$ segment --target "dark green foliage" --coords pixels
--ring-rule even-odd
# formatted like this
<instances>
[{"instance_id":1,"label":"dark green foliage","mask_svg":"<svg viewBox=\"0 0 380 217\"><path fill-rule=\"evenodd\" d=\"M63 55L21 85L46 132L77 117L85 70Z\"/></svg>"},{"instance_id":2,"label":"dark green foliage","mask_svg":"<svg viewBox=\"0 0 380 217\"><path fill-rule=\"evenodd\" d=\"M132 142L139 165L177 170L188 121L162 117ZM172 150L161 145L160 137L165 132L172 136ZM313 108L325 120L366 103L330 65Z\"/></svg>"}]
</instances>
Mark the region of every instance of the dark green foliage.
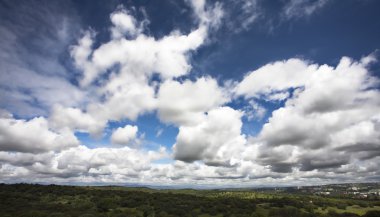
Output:
<instances>
[{"instance_id":1,"label":"dark green foliage","mask_svg":"<svg viewBox=\"0 0 380 217\"><path fill-rule=\"evenodd\" d=\"M330 217L334 216L349 217L357 217L357 214L349 213L337 213L332 210L324 212L314 212L320 207L324 207L326 211L328 207L346 208L346 206L357 205L361 207L368 207L377 205L377 201L337 200L315 197L311 198L306 196L300 197L269 195L265 197L247 199L231 196L215 196L222 191L195 191L189 190L190 194L185 191L165 191L141 189L130 189L118 187L79 187L71 186L16 184L12 185L0 184L0 216L45 217L148 217L190 217L203 216L246 217L316 217L321 216ZM380 216L378 211L369 211L363 216L368 217Z\"/></svg>"},{"instance_id":2,"label":"dark green foliage","mask_svg":"<svg viewBox=\"0 0 380 217\"><path fill-rule=\"evenodd\" d=\"M379 217L380 215L380 211L369 211L363 216L366 217Z\"/></svg>"}]
</instances>

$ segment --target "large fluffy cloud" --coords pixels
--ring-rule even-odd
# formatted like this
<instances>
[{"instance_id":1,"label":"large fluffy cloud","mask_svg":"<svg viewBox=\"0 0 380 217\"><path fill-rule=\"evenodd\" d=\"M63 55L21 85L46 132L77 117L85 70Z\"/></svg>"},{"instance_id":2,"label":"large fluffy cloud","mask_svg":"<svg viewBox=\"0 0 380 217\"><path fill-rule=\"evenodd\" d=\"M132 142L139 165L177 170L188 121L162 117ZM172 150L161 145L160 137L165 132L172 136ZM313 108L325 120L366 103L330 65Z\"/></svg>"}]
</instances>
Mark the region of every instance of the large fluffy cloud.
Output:
<instances>
[{"instance_id":1,"label":"large fluffy cloud","mask_svg":"<svg viewBox=\"0 0 380 217\"><path fill-rule=\"evenodd\" d=\"M82 110L78 108L64 107L59 105L55 105L50 115L49 120L54 128L60 129L67 127L73 130L82 132L86 132L90 133L94 135L99 135L105 126L107 121L99 119L96 119L91 115L82 111Z\"/></svg>"},{"instance_id":2,"label":"large fluffy cloud","mask_svg":"<svg viewBox=\"0 0 380 217\"><path fill-rule=\"evenodd\" d=\"M127 126L117 128L112 134L111 139L112 143L117 144L125 145L129 144L135 140L137 136L138 128L137 126L125 125Z\"/></svg>"},{"instance_id":3,"label":"large fluffy cloud","mask_svg":"<svg viewBox=\"0 0 380 217\"><path fill-rule=\"evenodd\" d=\"M120 65L131 73L144 74L148 76L153 73L157 73L164 79L181 76L187 74L191 68L187 60L189 52L197 48L204 43L208 33L208 28L219 22L221 15L221 10L218 4L209 8L205 6L205 1L190 1L200 21L198 27L186 35L182 34L178 31L174 31L170 34L159 39L146 35L137 26L137 21L124 9L114 12L111 16L111 20L114 26L110 29L114 37L110 41L99 46L98 48L91 50L92 43L95 35L88 32L79 41L78 45L73 46L71 53L76 63L78 68L84 70L83 78L80 83L84 86L91 84L99 75L104 73L110 68L116 65ZM124 34L129 34L132 38L119 37Z\"/></svg>"},{"instance_id":4,"label":"large fluffy cloud","mask_svg":"<svg viewBox=\"0 0 380 217\"><path fill-rule=\"evenodd\" d=\"M224 165L233 164L230 160L242 147L246 143L245 136L241 134L242 121L241 120L242 113L229 107L221 107L209 111L206 117L196 125L192 126L180 126L176 143L174 146L174 154L175 158L184 161L190 162L198 160L202 160L211 165Z\"/></svg>"},{"instance_id":5,"label":"large fluffy cloud","mask_svg":"<svg viewBox=\"0 0 380 217\"><path fill-rule=\"evenodd\" d=\"M257 97L270 98L272 93L292 91L292 96L286 100L285 106L273 112L268 121L253 142L260 144L259 154L255 160L263 165L270 165L273 171L288 172L298 168L302 171L337 169L345 165L349 165L359 158L365 161L377 157L379 153L373 150L379 148L380 133L376 130L379 124L380 98L380 92L376 88L379 82L377 78L372 76L366 66L373 60L373 56L369 56L359 61L354 61L346 57L342 58L336 67L311 64L299 59L294 59L283 62L276 62L259 69L249 74L237 87L237 92L248 97ZM262 88L258 89L252 85L258 85Z\"/></svg>"},{"instance_id":6,"label":"large fluffy cloud","mask_svg":"<svg viewBox=\"0 0 380 217\"><path fill-rule=\"evenodd\" d=\"M90 103L87 107L87 112L97 119L106 121L110 120L117 121L127 118L134 121L140 115L152 111L156 108L156 100L154 87L149 85L146 79L139 80L132 77L127 73L121 72L123 74L112 76L108 84L100 90L103 94L102 95L105 99L105 101Z\"/></svg>"},{"instance_id":7,"label":"large fluffy cloud","mask_svg":"<svg viewBox=\"0 0 380 217\"><path fill-rule=\"evenodd\" d=\"M131 72L149 74L155 72L159 73L164 78L176 77L186 74L190 69L186 56L187 52L193 50L202 44L206 35L206 31L205 27L201 27L186 35L182 35L178 32L174 32L170 35L158 40L144 35L140 35L135 39L130 40L123 38L117 40L113 40L107 43L102 45L94 51L90 62L91 66L88 70L84 71L84 79L82 83L85 85L91 82L102 72L116 64L127 65Z\"/></svg>"},{"instance_id":8,"label":"large fluffy cloud","mask_svg":"<svg viewBox=\"0 0 380 217\"><path fill-rule=\"evenodd\" d=\"M80 81L81 87L96 91L91 92L94 99L81 108L63 108L55 107L52 112L52 119L57 126L68 125L72 128L94 134L99 134L109 121L119 121L125 119L136 120L139 115L154 111L157 107L156 90L160 85L160 81L168 80L161 89L171 84L170 79L185 75L190 71L191 67L188 59L191 52L195 50L205 42L209 29L217 23L221 15L219 4L206 6L205 2L191 1L190 4L195 8L195 15L199 17L198 26L187 34L174 30L168 35L159 38L155 38L144 33L145 24L147 20L140 21L131 15L131 12L122 7L111 14L110 18L113 25L111 29L111 39L95 48L94 43L96 36L93 30L86 31L82 38L78 40L78 44L71 47L71 54L77 68L83 71L83 76ZM176 117L171 118L164 115L163 120L170 122L176 122ZM209 83L216 89L217 84L210 78L204 81ZM157 74L161 79L152 83L152 77ZM161 108L169 107L159 99ZM204 85L201 80L195 84L199 86Z\"/></svg>"},{"instance_id":9,"label":"large fluffy cloud","mask_svg":"<svg viewBox=\"0 0 380 217\"><path fill-rule=\"evenodd\" d=\"M198 79L194 82L187 80L182 83L177 81L169 80L163 83L160 87L158 94L158 115L162 121L172 123L179 125L187 125L196 124L202 122L206 115L205 113L211 109L228 102L228 96L222 88L218 86L217 81L211 78L203 77Z\"/></svg>"},{"instance_id":10,"label":"large fluffy cloud","mask_svg":"<svg viewBox=\"0 0 380 217\"><path fill-rule=\"evenodd\" d=\"M9 118L0 118L0 151L9 151L31 153L40 153L50 151L60 151L60 150L79 145L79 142L72 132L66 128L60 130L59 132L53 131L50 128L48 122L45 118L41 117L37 117L32 119L28 121L24 120Z\"/></svg>"},{"instance_id":11,"label":"large fluffy cloud","mask_svg":"<svg viewBox=\"0 0 380 217\"><path fill-rule=\"evenodd\" d=\"M25 153L20 153L0 152L0 162L4 163L0 169L0 173L3 177L3 181L28 180L32 178L46 179L52 181L76 180L83 182L92 182L102 180L106 182L121 182L132 179L139 180L143 178L144 171L150 170L152 161L166 157L167 155L165 148L160 148L154 151L132 149L128 147L120 148L97 148L91 149L84 146L78 146L55 153L37 154L32 155Z\"/></svg>"},{"instance_id":12,"label":"large fluffy cloud","mask_svg":"<svg viewBox=\"0 0 380 217\"><path fill-rule=\"evenodd\" d=\"M294 87L293 88L302 86L305 84L306 80L310 78L315 71L317 65L308 65L308 63L302 60L298 59L291 59L284 61L279 61L265 65L256 70L249 73L237 86L235 91L237 95L243 95L248 98L249 97L254 97L259 98L261 95L269 99L283 99L283 97L275 97L278 96L282 96L287 97L287 95L282 94L290 88Z\"/></svg>"},{"instance_id":13,"label":"large fluffy cloud","mask_svg":"<svg viewBox=\"0 0 380 217\"><path fill-rule=\"evenodd\" d=\"M137 22L135 18L131 15L129 13L127 10L121 7L120 9L114 12L110 15L111 22L113 23L113 27L111 29L111 33L113 38L118 38L122 37L126 35L128 36L132 36L132 37L140 33L143 29L144 22L140 22L140 26L137 26Z\"/></svg>"}]
</instances>

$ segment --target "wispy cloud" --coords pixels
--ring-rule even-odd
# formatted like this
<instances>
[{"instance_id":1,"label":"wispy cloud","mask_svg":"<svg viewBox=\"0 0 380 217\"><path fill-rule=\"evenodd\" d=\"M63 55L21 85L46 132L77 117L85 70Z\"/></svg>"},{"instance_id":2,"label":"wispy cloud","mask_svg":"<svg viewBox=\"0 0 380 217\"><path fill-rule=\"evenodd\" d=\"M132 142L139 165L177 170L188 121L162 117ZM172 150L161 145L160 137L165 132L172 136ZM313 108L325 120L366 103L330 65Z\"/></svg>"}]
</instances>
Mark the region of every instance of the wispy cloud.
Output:
<instances>
[{"instance_id":1,"label":"wispy cloud","mask_svg":"<svg viewBox=\"0 0 380 217\"><path fill-rule=\"evenodd\" d=\"M75 36L73 33L78 30L78 25L76 24L75 17L64 12L71 6L68 4L42 4L31 1L15 4L10 1L5 1L3 6L0 10L1 17L0 22L0 66L1 74L0 78L1 98L0 102L8 109L19 115L28 116L32 116L38 114L47 114L50 106L57 103L65 105L78 105L84 96L83 92L69 81L73 75L68 72L66 66L60 59L62 54Z\"/></svg>"},{"instance_id":2,"label":"wispy cloud","mask_svg":"<svg viewBox=\"0 0 380 217\"><path fill-rule=\"evenodd\" d=\"M289 0L285 5L282 14L285 19L296 19L310 16L315 13L319 10L323 8L330 0Z\"/></svg>"}]
</instances>

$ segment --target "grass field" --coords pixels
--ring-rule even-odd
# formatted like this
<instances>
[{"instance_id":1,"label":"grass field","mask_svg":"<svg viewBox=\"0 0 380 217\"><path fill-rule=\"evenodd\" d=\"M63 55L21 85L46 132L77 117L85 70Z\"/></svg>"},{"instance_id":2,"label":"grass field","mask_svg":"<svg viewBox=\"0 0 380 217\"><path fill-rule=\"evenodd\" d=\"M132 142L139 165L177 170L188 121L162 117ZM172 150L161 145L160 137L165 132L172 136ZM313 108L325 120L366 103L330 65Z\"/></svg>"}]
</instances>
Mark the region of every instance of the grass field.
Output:
<instances>
[{"instance_id":1,"label":"grass field","mask_svg":"<svg viewBox=\"0 0 380 217\"><path fill-rule=\"evenodd\" d=\"M325 214L329 212L329 211L333 211L339 213L345 213L343 212L353 213L361 216L368 212L369 211L373 210L378 211L380 211L380 206L368 207L361 207L357 205L352 205L354 206L347 206L346 209L340 209L336 207L328 207L323 209L320 207L319 206L316 210L316 212Z\"/></svg>"}]
</instances>

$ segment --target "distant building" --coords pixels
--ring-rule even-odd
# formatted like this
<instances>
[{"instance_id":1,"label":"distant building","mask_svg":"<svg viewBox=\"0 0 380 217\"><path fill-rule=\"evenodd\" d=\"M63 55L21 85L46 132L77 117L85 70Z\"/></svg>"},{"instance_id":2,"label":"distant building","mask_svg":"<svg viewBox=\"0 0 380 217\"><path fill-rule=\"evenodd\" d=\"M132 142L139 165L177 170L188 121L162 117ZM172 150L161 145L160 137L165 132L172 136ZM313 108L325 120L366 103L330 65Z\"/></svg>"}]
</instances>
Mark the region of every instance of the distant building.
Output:
<instances>
[{"instance_id":1,"label":"distant building","mask_svg":"<svg viewBox=\"0 0 380 217\"><path fill-rule=\"evenodd\" d=\"M371 190L368 191L369 194L380 195L380 189L373 189Z\"/></svg>"}]
</instances>

